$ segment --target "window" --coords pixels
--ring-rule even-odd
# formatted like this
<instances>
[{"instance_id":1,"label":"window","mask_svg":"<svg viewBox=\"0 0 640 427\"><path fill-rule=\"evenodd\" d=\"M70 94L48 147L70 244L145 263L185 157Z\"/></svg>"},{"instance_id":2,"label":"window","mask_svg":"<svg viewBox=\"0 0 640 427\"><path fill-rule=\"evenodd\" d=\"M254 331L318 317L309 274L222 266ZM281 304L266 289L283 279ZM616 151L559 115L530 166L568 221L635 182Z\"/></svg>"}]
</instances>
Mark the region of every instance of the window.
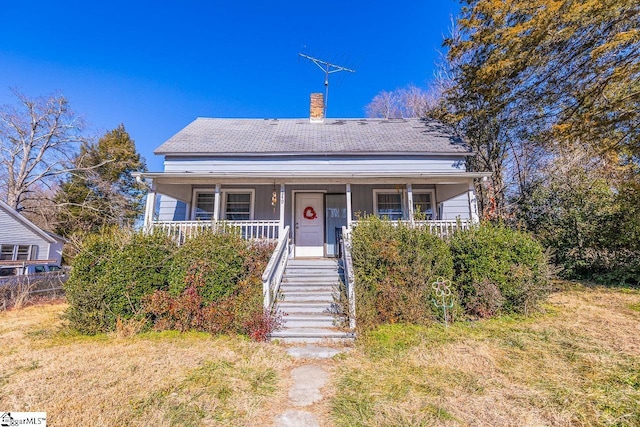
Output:
<instances>
[{"instance_id":1,"label":"window","mask_svg":"<svg viewBox=\"0 0 640 427\"><path fill-rule=\"evenodd\" d=\"M201 220L210 220L213 218L215 203L215 193L205 192L195 192L194 215L194 219Z\"/></svg>"},{"instance_id":2,"label":"window","mask_svg":"<svg viewBox=\"0 0 640 427\"><path fill-rule=\"evenodd\" d=\"M380 192L374 190L375 196L374 200L375 204L374 208L377 216L387 218L391 220L403 219L402 198L402 193L396 192Z\"/></svg>"},{"instance_id":3,"label":"window","mask_svg":"<svg viewBox=\"0 0 640 427\"><path fill-rule=\"evenodd\" d=\"M31 251L30 250L30 245L19 245L17 250L16 259L17 260L22 260L20 261L28 260Z\"/></svg>"},{"instance_id":4,"label":"window","mask_svg":"<svg viewBox=\"0 0 640 427\"><path fill-rule=\"evenodd\" d=\"M14 267L3 267L1 268L0 269L0 277L13 276L17 275L17 269Z\"/></svg>"},{"instance_id":5,"label":"window","mask_svg":"<svg viewBox=\"0 0 640 427\"><path fill-rule=\"evenodd\" d=\"M424 218L429 220L434 219L434 215L432 201L432 193L428 192L413 192L413 196L414 214L418 214L418 216L424 215Z\"/></svg>"},{"instance_id":6,"label":"window","mask_svg":"<svg viewBox=\"0 0 640 427\"><path fill-rule=\"evenodd\" d=\"M0 260L13 260L14 245L1 245L0 254Z\"/></svg>"},{"instance_id":7,"label":"window","mask_svg":"<svg viewBox=\"0 0 640 427\"><path fill-rule=\"evenodd\" d=\"M384 217L393 220L409 219L408 198L406 190L374 190L374 211L377 216L382 218ZM414 213L420 213L416 219L426 219L430 220L435 219L434 204L434 194L433 190L418 189L412 191Z\"/></svg>"},{"instance_id":8,"label":"window","mask_svg":"<svg viewBox=\"0 0 640 427\"><path fill-rule=\"evenodd\" d=\"M225 216L226 220L251 220L251 193L226 193Z\"/></svg>"},{"instance_id":9,"label":"window","mask_svg":"<svg viewBox=\"0 0 640 427\"><path fill-rule=\"evenodd\" d=\"M220 219L232 220L251 220L253 217L253 208L254 190L250 189L231 189L221 191L220 196L220 201L221 205L220 212ZM211 220L214 218L215 204L215 190L211 189L194 189L192 218L198 220Z\"/></svg>"},{"instance_id":10,"label":"window","mask_svg":"<svg viewBox=\"0 0 640 427\"><path fill-rule=\"evenodd\" d=\"M33 258L32 255L36 251L32 249L32 245L7 245L5 244L0 246L0 260L17 261L25 261Z\"/></svg>"}]
</instances>

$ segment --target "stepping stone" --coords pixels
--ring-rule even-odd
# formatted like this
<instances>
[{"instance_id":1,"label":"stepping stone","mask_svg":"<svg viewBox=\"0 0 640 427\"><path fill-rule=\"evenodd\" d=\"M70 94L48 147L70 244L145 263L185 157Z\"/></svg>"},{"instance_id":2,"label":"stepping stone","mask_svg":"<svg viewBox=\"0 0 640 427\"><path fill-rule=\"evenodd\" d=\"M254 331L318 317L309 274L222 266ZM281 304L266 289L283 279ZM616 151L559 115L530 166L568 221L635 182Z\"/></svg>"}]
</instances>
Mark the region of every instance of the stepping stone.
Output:
<instances>
[{"instance_id":1,"label":"stepping stone","mask_svg":"<svg viewBox=\"0 0 640 427\"><path fill-rule=\"evenodd\" d=\"M276 427L321 427L315 415L311 413L305 411L297 410L288 410L276 417Z\"/></svg>"},{"instance_id":2,"label":"stepping stone","mask_svg":"<svg viewBox=\"0 0 640 427\"><path fill-rule=\"evenodd\" d=\"M289 391L289 397L293 405L300 407L308 406L323 399L320 389L325 385L328 380L328 374L322 367L315 365L306 365L293 369L291 376L295 382Z\"/></svg>"},{"instance_id":3,"label":"stepping stone","mask_svg":"<svg viewBox=\"0 0 640 427\"><path fill-rule=\"evenodd\" d=\"M287 349L287 353L291 356L297 358L324 359L332 358L336 355L351 350L347 348L337 348L317 346L310 346L298 347L292 347Z\"/></svg>"}]
</instances>

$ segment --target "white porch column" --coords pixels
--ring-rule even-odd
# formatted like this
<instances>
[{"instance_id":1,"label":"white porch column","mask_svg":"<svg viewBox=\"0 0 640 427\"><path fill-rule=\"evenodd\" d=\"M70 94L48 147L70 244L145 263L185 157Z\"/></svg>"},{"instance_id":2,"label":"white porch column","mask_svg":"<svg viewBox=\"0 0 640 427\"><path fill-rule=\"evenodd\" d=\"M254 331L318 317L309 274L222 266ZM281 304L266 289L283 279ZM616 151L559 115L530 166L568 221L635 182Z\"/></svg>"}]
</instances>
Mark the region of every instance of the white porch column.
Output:
<instances>
[{"instance_id":1,"label":"white porch column","mask_svg":"<svg viewBox=\"0 0 640 427\"><path fill-rule=\"evenodd\" d=\"M155 212L156 194L155 189L152 185L152 187L147 194L146 201L144 220L144 224L143 226L145 231L150 231L153 224L153 220Z\"/></svg>"},{"instance_id":2,"label":"white porch column","mask_svg":"<svg viewBox=\"0 0 640 427\"><path fill-rule=\"evenodd\" d=\"M409 219L409 220L412 225L414 224L414 206L413 199L412 186L411 182L406 184L407 191Z\"/></svg>"},{"instance_id":3,"label":"white porch column","mask_svg":"<svg viewBox=\"0 0 640 427\"><path fill-rule=\"evenodd\" d=\"M349 183L347 183L346 186L346 199L347 221L347 228L351 229L352 221L352 200L351 187Z\"/></svg>"},{"instance_id":4,"label":"white porch column","mask_svg":"<svg viewBox=\"0 0 640 427\"><path fill-rule=\"evenodd\" d=\"M279 237L281 237L285 227L285 197L286 193L285 188L285 184L281 184L280 187L280 202L279 225Z\"/></svg>"},{"instance_id":5,"label":"white porch column","mask_svg":"<svg viewBox=\"0 0 640 427\"><path fill-rule=\"evenodd\" d=\"M473 180L469 180L468 195L469 206L471 223L475 224L479 222L479 215L478 211L477 200Z\"/></svg>"},{"instance_id":6,"label":"white porch column","mask_svg":"<svg viewBox=\"0 0 640 427\"><path fill-rule=\"evenodd\" d=\"M215 185L214 203L214 207L213 220L217 222L220 218L220 194L221 186L219 183Z\"/></svg>"}]
</instances>

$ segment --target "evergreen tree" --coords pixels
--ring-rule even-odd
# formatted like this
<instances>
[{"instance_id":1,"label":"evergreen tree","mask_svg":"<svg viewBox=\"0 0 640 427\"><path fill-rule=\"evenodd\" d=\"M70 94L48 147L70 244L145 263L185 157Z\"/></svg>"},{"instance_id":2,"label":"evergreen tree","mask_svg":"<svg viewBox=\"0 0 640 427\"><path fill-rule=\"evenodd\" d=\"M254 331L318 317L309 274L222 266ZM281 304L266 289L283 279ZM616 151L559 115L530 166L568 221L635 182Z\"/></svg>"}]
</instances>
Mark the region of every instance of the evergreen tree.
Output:
<instances>
[{"instance_id":1,"label":"evergreen tree","mask_svg":"<svg viewBox=\"0 0 640 427\"><path fill-rule=\"evenodd\" d=\"M58 223L56 231L63 236L68 236L76 232L94 232L105 226L114 225L132 225L141 214L143 209L142 200L144 196L144 191L130 174L136 171L146 171L146 163L137 151L134 142L122 124L115 129L108 132L94 144L84 143L75 159L76 171L61 185L55 199L58 208L57 217Z\"/></svg>"}]
</instances>

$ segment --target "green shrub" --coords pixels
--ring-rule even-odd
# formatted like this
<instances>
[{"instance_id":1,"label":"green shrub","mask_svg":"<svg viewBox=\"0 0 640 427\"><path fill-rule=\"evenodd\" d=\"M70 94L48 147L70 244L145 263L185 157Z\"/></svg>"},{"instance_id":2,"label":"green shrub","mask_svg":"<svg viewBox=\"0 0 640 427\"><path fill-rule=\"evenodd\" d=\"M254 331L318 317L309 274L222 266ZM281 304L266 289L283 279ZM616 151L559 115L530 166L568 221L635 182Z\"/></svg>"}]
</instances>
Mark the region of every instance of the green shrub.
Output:
<instances>
[{"instance_id":1,"label":"green shrub","mask_svg":"<svg viewBox=\"0 0 640 427\"><path fill-rule=\"evenodd\" d=\"M70 277L64 286L70 306L65 315L73 327L83 333L92 334L114 330L118 319L123 320L141 316L141 302L143 298L158 289L167 289L167 267L175 250L174 244L167 238L158 234L148 235L113 229L97 235L88 236L74 260Z\"/></svg>"},{"instance_id":2,"label":"green shrub","mask_svg":"<svg viewBox=\"0 0 640 427\"><path fill-rule=\"evenodd\" d=\"M171 291L159 290L145 298L144 310L153 321L155 330L177 329L181 331L198 330L213 333L238 333L245 334L256 340L264 340L267 334L280 325L279 317L273 317L263 312L263 300L261 276L274 249L274 244L267 242L246 242L233 235L218 235L211 233L204 233L181 247L176 255L172 269L174 274L173 278L182 277L183 283L173 282ZM180 275L176 270L176 265L189 265ZM227 261L221 256L225 253L229 255ZM200 248L193 246L193 242L199 242ZM199 249L210 248L209 252ZM210 276L220 274L218 278Z\"/></svg>"},{"instance_id":3,"label":"green shrub","mask_svg":"<svg viewBox=\"0 0 640 427\"><path fill-rule=\"evenodd\" d=\"M557 265L559 276L569 279L590 280L606 285L621 286L640 286L640 183L637 170L625 179L624 175L612 174L610 169L603 171L582 169L584 165L564 166L553 171L564 171L558 176L551 175L540 181L531 183L524 196L518 199L517 220L536 236L544 246L551 250L553 262Z\"/></svg>"},{"instance_id":4,"label":"green shrub","mask_svg":"<svg viewBox=\"0 0 640 427\"><path fill-rule=\"evenodd\" d=\"M169 291L172 295L177 296L187 289L190 281L187 276L194 263L198 264L198 272L203 275L203 282L198 291L206 303L216 301L225 296L233 293L238 281L244 276L245 262L243 257L247 250L247 244L240 236L232 232L224 232L218 233L211 231L205 231L186 241L184 245L180 247L173 260L169 274Z\"/></svg>"},{"instance_id":5,"label":"green shrub","mask_svg":"<svg viewBox=\"0 0 640 427\"><path fill-rule=\"evenodd\" d=\"M421 324L435 318L439 312L432 303L433 295L432 283L439 277L451 279L453 271L451 254L446 243L428 231L410 227L404 224L369 217L360 221L353 231L352 242L352 253L356 284L356 304L357 324L364 329L369 329L379 324L403 322Z\"/></svg>"},{"instance_id":6,"label":"green shrub","mask_svg":"<svg viewBox=\"0 0 640 427\"><path fill-rule=\"evenodd\" d=\"M462 304L469 313L480 316L487 316L499 313L526 313L548 295L550 289L547 274L547 262L542 246L527 234L500 225L484 224L483 225L456 233L450 244L455 274L455 280L458 284Z\"/></svg>"},{"instance_id":7,"label":"green shrub","mask_svg":"<svg viewBox=\"0 0 640 427\"><path fill-rule=\"evenodd\" d=\"M256 242L249 243L234 234L203 233L178 249L171 239L159 233L144 234L114 229L104 233L87 237L74 261L71 276L65 285L69 306L66 315L72 327L83 333L90 334L112 331L130 319L137 321L151 320L155 329L201 330L213 333L243 333L255 338L263 338L270 328L278 327L278 323L263 313L261 276L274 249L274 243Z\"/></svg>"}]
</instances>

